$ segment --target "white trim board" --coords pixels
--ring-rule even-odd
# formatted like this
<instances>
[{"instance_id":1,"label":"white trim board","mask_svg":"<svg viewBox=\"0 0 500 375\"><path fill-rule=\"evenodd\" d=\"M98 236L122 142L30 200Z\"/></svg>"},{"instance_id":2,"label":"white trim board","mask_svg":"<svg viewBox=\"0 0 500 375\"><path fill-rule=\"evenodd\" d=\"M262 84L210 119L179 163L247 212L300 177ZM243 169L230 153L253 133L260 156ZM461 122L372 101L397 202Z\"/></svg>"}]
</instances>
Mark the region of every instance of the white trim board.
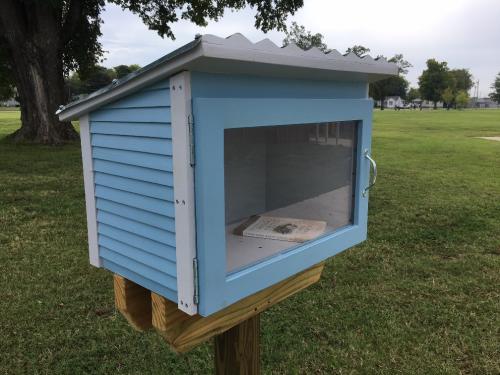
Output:
<instances>
[{"instance_id":1,"label":"white trim board","mask_svg":"<svg viewBox=\"0 0 500 375\"><path fill-rule=\"evenodd\" d=\"M89 255L90 264L97 267L101 267L102 265L99 255L98 244L97 226L96 209L94 179L92 154L89 116L85 115L79 118L80 130L81 147L83 170L86 210Z\"/></svg>"},{"instance_id":2,"label":"white trim board","mask_svg":"<svg viewBox=\"0 0 500 375\"><path fill-rule=\"evenodd\" d=\"M183 72L170 78L171 112L173 155L173 164L175 211L176 260L177 278L178 308L190 315L196 314L198 309L194 299L195 291L195 279L193 262L196 254L194 171L191 161L189 119L191 115L191 99L190 72Z\"/></svg>"}]
</instances>

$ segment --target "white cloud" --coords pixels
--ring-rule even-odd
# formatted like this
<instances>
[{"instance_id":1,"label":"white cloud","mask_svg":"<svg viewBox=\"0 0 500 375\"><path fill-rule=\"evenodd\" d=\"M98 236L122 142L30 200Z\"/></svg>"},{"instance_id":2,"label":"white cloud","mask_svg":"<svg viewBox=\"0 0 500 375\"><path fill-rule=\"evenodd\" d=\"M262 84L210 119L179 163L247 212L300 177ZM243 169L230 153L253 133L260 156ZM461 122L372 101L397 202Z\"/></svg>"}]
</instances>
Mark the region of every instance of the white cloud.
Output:
<instances>
[{"instance_id":1,"label":"white cloud","mask_svg":"<svg viewBox=\"0 0 500 375\"><path fill-rule=\"evenodd\" d=\"M417 2L408 0L355 0L345 1L323 0L305 0L305 6L289 19L303 25L309 30L322 33L329 47L343 51L354 44L362 44L372 49L372 55L382 54L389 56L401 52L414 65L407 77L415 85L428 57L448 61L451 68L469 68L476 79L480 80L480 94L486 95L495 76L500 70L500 46L498 42L500 35L500 2L496 0L421 0ZM196 33L209 33L221 36L226 36L239 31L254 42L267 37L280 45L284 34L274 31L266 35L254 28L254 11L248 8L238 12L229 12L218 22L211 22L204 28L182 21L172 26L177 40L162 39L154 32L147 29L138 17L113 5L108 5L103 15L104 21L102 43L107 52L105 66L136 63L145 65L193 39Z\"/></svg>"}]
</instances>

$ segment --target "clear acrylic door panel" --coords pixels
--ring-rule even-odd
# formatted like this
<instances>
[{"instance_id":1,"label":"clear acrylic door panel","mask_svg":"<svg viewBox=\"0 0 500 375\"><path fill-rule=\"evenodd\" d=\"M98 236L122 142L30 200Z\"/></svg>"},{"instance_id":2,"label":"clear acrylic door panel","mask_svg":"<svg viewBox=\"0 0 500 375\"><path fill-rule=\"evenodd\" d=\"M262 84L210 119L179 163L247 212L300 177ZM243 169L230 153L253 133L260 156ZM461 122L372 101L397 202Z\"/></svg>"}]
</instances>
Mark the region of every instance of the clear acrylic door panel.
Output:
<instances>
[{"instance_id":1,"label":"clear acrylic door panel","mask_svg":"<svg viewBox=\"0 0 500 375\"><path fill-rule=\"evenodd\" d=\"M227 272L231 273L330 233L353 223L354 202L353 189L355 185L358 121L333 122L224 129L224 180Z\"/></svg>"}]
</instances>

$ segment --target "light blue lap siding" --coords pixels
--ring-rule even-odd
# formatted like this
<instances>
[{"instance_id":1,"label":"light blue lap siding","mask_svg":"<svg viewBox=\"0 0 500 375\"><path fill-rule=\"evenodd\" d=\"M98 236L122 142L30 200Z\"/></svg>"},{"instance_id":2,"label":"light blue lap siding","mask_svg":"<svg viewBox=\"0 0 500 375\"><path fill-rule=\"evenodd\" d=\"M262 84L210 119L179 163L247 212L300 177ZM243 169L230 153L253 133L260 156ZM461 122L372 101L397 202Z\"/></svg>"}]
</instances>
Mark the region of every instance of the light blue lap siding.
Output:
<instances>
[{"instance_id":1,"label":"light blue lap siding","mask_svg":"<svg viewBox=\"0 0 500 375\"><path fill-rule=\"evenodd\" d=\"M173 174L169 84L166 80L100 108L90 115L90 127L95 186L98 232L99 253L104 267L133 281L177 303L176 259L175 254L175 225L173 195Z\"/></svg>"},{"instance_id":2,"label":"light blue lap siding","mask_svg":"<svg viewBox=\"0 0 500 375\"><path fill-rule=\"evenodd\" d=\"M127 165L123 159L120 163L98 159L94 154L94 163L93 167L95 172L101 172L106 174L132 179L130 180L144 181L166 186L173 188L173 175L172 173L144 167L139 167L128 164Z\"/></svg>"},{"instance_id":3,"label":"light blue lap siding","mask_svg":"<svg viewBox=\"0 0 500 375\"><path fill-rule=\"evenodd\" d=\"M119 149L131 151L164 155L167 154L172 154L172 144L170 139L164 139L147 137L124 136L96 134L92 134L92 138L91 142L92 146L114 149Z\"/></svg>"},{"instance_id":4,"label":"light blue lap siding","mask_svg":"<svg viewBox=\"0 0 500 375\"><path fill-rule=\"evenodd\" d=\"M164 118L170 118L170 107L139 107L135 108L131 107L127 108L110 108L104 107L92 113L93 119L94 121L123 122L127 122L134 123L139 122L162 123ZM158 94L163 91L158 90Z\"/></svg>"},{"instance_id":5,"label":"light blue lap siding","mask_svg":"<svg viewBox=\"0 0 500 375\"><path fill-rule=\"evenodd\" d=\"M170 156L166 156L154 154L150 154L132 151L116 149L103 148L95 146L93 149L93 154L96 159L111 161L143 167L150 168L172 172L173 168L172 158Z\"/></svg>"},{"instance_id":6,"label":"light blue lap siding","mask_svg":"<svg viewBox=\"0 0 500 375\"><path fill-rule=\"evenodd\" d=\"M171 218L141 209L137 209L126 205L117 203L106 199L96 198L96 207L99 209L143 223L162 229L165 228L173 228L174 220Z\"/></svg>"},{"instance_id":7,"label":"light blue lap siding","mask_svg":"<svg viewBox=\"0 0 500 375\"><path fill-rule=\"evenodd\" d=\"M147 197L140 194L131 193L102 186L96 186L95 191L96 197L105 199L126 205L169 217L173 219L174 217L174 208L173 203L159 199Z\"/></svg>"},{"instance_id":8,"label":"light blue lap siding","mask_svg":"<svg viewBox=\"0 0 500 375\"><path fill-rule=\"evenodd\" d=\"M141 136L147 136L159 138L166 138L171 139L171 126L163 123L138 123L116 122L102 121L104 122L94 121L91 126L92 133L97 134L120 135Z\"/></svg>"},{"instance_id":9,"label":"light blue lap siding","mask_svg":"<svg viewBox=\"0 0 500 375\"><path fill-rule=\"evenodd\" d=\"M162 185L144 181L137 180L99 172L94 172L95 183L101 186L105 186L125 191L141 194L143 195L168 201L173 201L173 187Z\"/></svg>"}]
</instances>

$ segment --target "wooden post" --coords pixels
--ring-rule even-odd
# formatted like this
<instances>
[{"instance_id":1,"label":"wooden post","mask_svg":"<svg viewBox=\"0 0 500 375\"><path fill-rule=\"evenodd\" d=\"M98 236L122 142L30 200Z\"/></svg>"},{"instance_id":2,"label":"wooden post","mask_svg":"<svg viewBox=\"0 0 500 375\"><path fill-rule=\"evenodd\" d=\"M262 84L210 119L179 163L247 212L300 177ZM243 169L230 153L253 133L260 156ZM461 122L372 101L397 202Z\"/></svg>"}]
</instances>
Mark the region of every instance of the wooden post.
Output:
<instances>
[{"instance_id":1,"label":"wooden post","mask_svg":"<svg viewBox=\"0 0 500 375\"><path fill-rule=\"evenodd\" d=\"M238 325L219 335L214 337L214 345L215 375L260 375L260 313L248 319Z\"/></svg>"},{"instance_id":2,"label":"wooden post","mask_svg":"<svg viewBox=\"0 0 500 375\"><path fill-rule=\"evenodd\" d=\"M148 329L152 327L151 292L147 289L121 276L114 274L115 306L127 320L131 326L140 331Z\"/></svg>"}]
</instances>

